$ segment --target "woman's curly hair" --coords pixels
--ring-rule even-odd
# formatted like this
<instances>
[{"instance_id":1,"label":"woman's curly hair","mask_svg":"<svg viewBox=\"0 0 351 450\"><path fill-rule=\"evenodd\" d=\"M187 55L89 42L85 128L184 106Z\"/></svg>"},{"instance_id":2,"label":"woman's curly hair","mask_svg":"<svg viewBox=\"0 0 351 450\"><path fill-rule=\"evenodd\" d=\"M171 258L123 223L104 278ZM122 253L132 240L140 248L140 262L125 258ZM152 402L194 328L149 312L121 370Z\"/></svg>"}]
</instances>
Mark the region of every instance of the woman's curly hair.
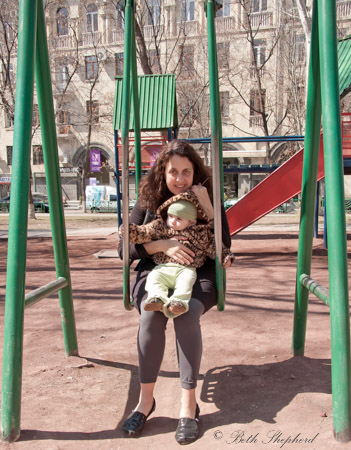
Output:
<instances>
[{"instance_id":1,"label":"woman's curly hair","mask_svg":"<svg viewBox=\"0 0 351 450\"><path fill-rule=\"evenodd\" d=\"M146 176L142 178L139 187L139 200L142 208L155 212L162 203L172 196L172 194L167 187L165 180L165 169L167 164L171 157L175 155L188 158L193 165L194 171L193 185L203 184L207 189L212 202L212 184L210 170L204 164L200 156L191 145L184 141L175 139L166 144L157 158L154 165Z\"/></svg>"}]
</instances>

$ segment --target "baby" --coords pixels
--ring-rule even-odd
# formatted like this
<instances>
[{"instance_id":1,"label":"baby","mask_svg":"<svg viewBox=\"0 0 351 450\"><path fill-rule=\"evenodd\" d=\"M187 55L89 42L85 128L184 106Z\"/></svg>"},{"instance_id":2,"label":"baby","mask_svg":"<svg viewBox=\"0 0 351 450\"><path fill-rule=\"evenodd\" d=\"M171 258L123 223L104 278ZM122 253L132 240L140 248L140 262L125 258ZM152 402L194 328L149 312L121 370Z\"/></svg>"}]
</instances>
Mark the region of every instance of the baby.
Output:
<instances>
[{"instance_id":1,"label":"baby","mask_svg":"<svg viewBox=\"0 0 351 450\"><path fill-rule=\"evenodd\" d=\"M154 254L153 258L157 265L148 275L145 290L149 292L143 308L147 311L162 311L166 317L174 318L188 311L193 287L197 277L196 268L201 267L204 263L207 256L215 260L215 247L213 229L213 222L208 219L193 191L191 190L175 196L163 203L157 211L157 219L145 225L130 224L130 241L134 243L143 243L161 239L167 239L178 236L185 238L182 243L193 251L195 255L192 263L188 266L177 263L173 258L166 255L162 252ZM223 245L222 250L224 267L229 267L234 259L234 255ZM169 297L169 290L173 291Z\"/></svg>"}]
</instances>

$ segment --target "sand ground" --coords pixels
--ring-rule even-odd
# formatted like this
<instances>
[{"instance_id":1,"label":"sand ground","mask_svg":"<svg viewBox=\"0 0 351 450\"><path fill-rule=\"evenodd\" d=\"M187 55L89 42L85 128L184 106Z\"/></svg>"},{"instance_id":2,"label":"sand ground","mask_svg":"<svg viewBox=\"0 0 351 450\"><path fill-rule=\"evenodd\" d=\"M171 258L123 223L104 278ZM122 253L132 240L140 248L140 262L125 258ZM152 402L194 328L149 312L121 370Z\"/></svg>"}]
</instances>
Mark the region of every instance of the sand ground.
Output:
<instances>
[{"instance_id":1,"label":"sand ground","mask_svg":"<svg viewBox=\"0 0 351 450\"><path fill-rule=\"evenodd\" d=\"M329 308L314 297L310 298L305 357L293 357L291 351L298 230L296 217L270 217L234 237L231 246L237 257L236 264L227 271L227 301L224 313L213 309L202 317L203 355L198 390L198 400L201 411L201 438L189 447L199 449L224 449L229 447L249 449L351 449L351 444L337 443L333 437L333 420L330 367L330 325ZM116 258L97 258L93 255L102 250L117 248L117 236L114 229L114 218L100 216L95 220L67 218L68 243L79 351L79 357L65 357L58 299L56 294L25 310L24 335L21 437L14 444L0 443L0 449L147 449L180 448L174 439L178 416L180 391L172 320L168 324L166 352L156 389L156 411L147 422L142 436L137 439L126 439L121 430L121 425L136 403L138 395L136 336L138 321L137 311L125 311L122 301L122 263ZM51 239L44 234L49 230L47 217L28 224L35 237L28 239L26 292L56 278ZM7 241L5 217L0 215L0 340L3 336ZM324 285L328 285L327 253L320 238L314 240L312 276Z\"/></svg>"}]
</instances>

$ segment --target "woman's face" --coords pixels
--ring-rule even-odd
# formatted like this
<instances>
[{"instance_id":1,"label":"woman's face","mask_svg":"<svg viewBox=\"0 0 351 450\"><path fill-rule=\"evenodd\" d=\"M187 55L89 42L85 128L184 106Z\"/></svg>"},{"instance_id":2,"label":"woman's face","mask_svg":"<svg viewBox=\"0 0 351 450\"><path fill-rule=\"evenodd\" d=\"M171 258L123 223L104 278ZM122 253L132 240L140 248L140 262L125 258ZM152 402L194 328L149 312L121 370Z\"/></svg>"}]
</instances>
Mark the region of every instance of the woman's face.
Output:
<instances>
[{"instance_id":1,"label":"woman's face","mask_svg":"<svg viewBox=\"0 0 351 450\"><path fill-rule=\"evenodd\" d=\"M172 194L176 195L185 191L191 187L193 183L194 171L193 164L187 157L183 157L178 155L173 155L170 159L166 165L165 170L165 178L166 184L169 190Z\"/></svg>"}]
</instances>

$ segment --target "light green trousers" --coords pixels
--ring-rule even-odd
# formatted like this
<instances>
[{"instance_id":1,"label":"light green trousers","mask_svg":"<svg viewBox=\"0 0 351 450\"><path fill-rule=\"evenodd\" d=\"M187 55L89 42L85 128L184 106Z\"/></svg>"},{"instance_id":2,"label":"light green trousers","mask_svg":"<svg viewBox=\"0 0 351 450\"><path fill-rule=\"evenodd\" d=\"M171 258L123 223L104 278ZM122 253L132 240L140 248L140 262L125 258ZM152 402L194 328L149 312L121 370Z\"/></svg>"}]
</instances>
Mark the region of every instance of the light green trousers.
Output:
<instances>
[{"instance_id":1,"label":"light green trousers","mask_svg":"<svg viewBox=\"0 0 351 450\"><path fill-rule=\"evenodd\" d=\"M164 304L162 311L167 317L171 318L178 317L168 311L167 305L172 301L177 301L183 304L187 312L189 308L189 303L192 293L192 289L197 277L196 269L174 263L159 264L151 271L147 278L146 289L148 296L145 303L147 303L154 298L160 298ZM169 289L173 290L172 294L169 298Z\"/></svg>"}]
</instances>

